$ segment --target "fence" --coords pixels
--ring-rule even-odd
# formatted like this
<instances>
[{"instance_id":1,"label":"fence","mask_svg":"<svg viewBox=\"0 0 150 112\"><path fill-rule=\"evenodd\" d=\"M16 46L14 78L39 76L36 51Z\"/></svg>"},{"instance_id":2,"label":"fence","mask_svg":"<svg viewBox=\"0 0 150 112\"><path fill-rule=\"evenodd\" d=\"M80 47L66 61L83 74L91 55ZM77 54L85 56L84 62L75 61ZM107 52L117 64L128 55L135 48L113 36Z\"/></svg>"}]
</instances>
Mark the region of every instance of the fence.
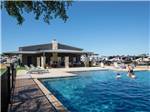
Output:
<instances>
[{"instance_id":1,"label":"fence","mask_svg":"<svg viewBox=\"0 0 150 112\"><path fill-rule=\"evenodd\" d=\"M11 97L11 93L13 92L15 85L16 73L16 69L15 69L13 64L11 64L8 68L7 66L7 70L1 75L1 112L7 112L9 104L11 103L11 99L10 101Z\"/></svg>"}]
</instances>

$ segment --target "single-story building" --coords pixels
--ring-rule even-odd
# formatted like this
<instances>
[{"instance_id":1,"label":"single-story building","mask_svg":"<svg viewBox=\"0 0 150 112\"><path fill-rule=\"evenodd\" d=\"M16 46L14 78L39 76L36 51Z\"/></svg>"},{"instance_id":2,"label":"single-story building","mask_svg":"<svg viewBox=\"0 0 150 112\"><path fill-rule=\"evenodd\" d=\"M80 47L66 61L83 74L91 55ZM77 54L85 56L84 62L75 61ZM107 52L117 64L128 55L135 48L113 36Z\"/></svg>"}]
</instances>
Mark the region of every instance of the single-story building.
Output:
<instances>
[{"instance_id":1,"label":"single-story building","mask_svg":"<svg viewBox=\"0 0 150 112\"><path fill-rule=\"evenodd\" d=\"M67 45L59 43L55 40L52 40L52 42L47 44L34 45L28 46L19 47L19 51L6 53L4 54L19 54L21 63L24 65L26 65L30 66L32 63L34 66L49 67L66 67L83 66L89 66L89 63L88 58L84 58L86 59L86 62L84 63L81 62L81 56L87 57L95 53L91 52L85 51L84 50L80 48Z\"/></svg>"}]
</instances>

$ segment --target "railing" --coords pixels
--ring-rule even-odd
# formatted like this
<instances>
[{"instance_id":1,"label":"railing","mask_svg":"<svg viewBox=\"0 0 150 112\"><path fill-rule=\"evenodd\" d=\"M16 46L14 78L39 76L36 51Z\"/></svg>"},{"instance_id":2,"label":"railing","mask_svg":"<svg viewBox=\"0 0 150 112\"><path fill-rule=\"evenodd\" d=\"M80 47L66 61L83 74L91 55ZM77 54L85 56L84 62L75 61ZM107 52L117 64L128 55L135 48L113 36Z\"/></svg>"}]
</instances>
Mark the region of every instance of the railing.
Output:
<instances>
[{"instance_id":1,"label":"railing","mask_svg":"<svg viewBox=\"0 0 150 112\"><path fill-rule=\"evenodd\" d=\"M8 110L9 104L11 103L11 99L10 101L11 97L11 93L13 92L15 86L16 74L16 69L15 69L13 64L11 64L8 68L7 66L7 70L1 75L1 112L7 112Z\"/></svg>"}]
</instances>

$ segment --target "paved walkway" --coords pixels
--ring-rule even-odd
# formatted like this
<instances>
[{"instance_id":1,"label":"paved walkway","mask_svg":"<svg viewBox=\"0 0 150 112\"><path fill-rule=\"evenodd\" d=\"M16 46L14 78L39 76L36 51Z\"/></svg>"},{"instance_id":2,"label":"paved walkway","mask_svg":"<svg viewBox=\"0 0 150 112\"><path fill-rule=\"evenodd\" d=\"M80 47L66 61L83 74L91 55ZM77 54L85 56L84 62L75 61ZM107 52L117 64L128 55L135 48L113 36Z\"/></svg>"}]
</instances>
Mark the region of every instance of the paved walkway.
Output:
<instances>
[{"instance_id":1,"label":"paved walkway","mask_svg":"<svg viewBox=\"0 0 150 112\"><path fill-rule=\"evenodd\" d=\"M71 72L85 71L98 70L107 70L107 68L95 67L76 67L74 68L56 68L48 69L49 71L49 73L39 74L27 74L27 71L25 70L19 70L17 73L17 79L24 79L39 78L47 78L62 77L66 77L75 76L78 74L72 73Z\"/></svg>"},{"instance_id":2,"label":"paved walkway","mask_svg":"<svg viewBox=\"0 0 150 112\"><path fill-rule=\"evenodd\" d=\"M12 105L10 105L10 107L9 112L55 112L55 111L51 104L50 103L44 95L36 84L32 79L17 79L16 84L16 85L12 99Z\"/></svg>"}]
</instances>

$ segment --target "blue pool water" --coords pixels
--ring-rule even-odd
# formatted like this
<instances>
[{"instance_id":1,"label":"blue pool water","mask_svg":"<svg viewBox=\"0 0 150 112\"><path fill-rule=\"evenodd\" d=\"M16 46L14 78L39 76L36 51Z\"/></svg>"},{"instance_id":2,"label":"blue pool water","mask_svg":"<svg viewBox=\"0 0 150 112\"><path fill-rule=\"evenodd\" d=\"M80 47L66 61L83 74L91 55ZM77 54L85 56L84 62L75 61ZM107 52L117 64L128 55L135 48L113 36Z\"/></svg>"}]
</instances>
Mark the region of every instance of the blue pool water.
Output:
<instances>
[{"instance_id":1,"label":"blue pool water","mask_svg":"<svg viewBox=\"0 0 150 112\"><path fill-rule=\"evenodd\" d=\"M132 79L128 77L126 72L120 72L122 76L120 79L116 79L116 73L118 72L110 71L92 71L90 72L78 72L79 76L75 77L64 78L50 79L42 79L41 82L61 101L64 106L68 108L71 112L150 112L150 71L146 71L136 72L135 73L137 77L136 79Z\"/></svg>"}]
</instances>

